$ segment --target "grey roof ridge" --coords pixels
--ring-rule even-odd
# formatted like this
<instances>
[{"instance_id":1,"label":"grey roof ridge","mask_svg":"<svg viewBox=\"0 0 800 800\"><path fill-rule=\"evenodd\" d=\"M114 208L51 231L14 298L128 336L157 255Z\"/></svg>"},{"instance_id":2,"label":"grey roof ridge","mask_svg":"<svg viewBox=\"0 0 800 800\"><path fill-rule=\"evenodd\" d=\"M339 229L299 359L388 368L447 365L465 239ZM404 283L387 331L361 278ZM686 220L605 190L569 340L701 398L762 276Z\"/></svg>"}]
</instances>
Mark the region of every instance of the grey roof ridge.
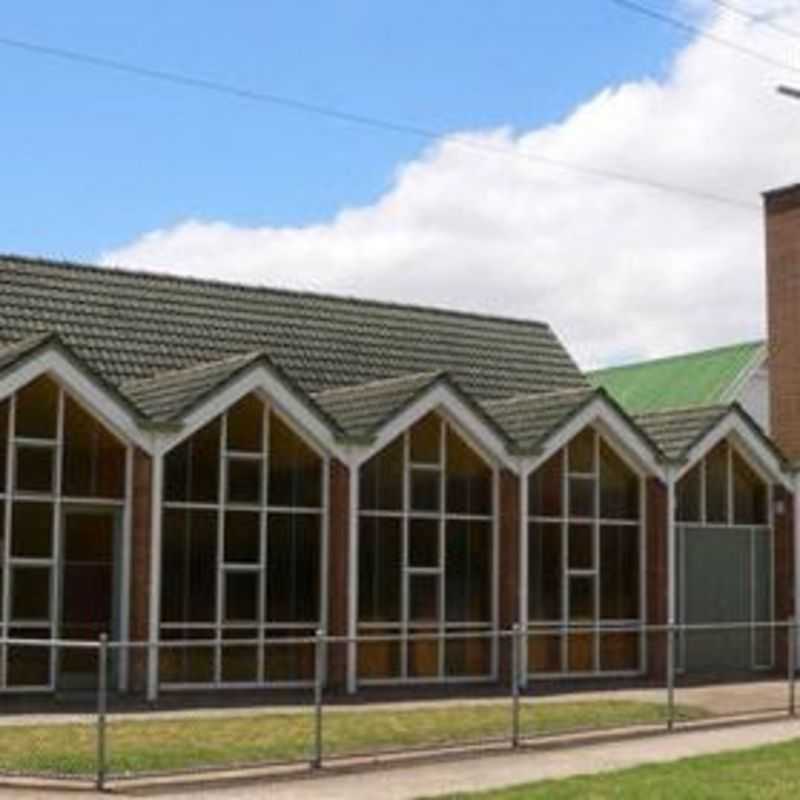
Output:
<instances>
[{"instance_id":1,"label":"grey roof ridge","mask_svg":"<svg viewBox=\"0 0 800 800\"><path fill-rule=\"evenodd\" d=\"M373 299L357 296L271 286L263 284L251 284L170 273L163 270L138 269L116 265L101 265L77 261L19 254L0 251L0 261L5 260L31 264L38 264L67 269L82 269L91 270L105 274L117 272L125 275L167 281L173 281L246 291L254 291L286 296L322 299L361 305L376 306L388 309L420 311L445 316L513 324L525 327L533 327L553 332L550 324L545 321L456 309L450 309L438 306Z\"/></svg>"},{"instance_id":2,"label":"grey roof ridge","mask_svg":"<svg viewBox=\"0 0 800 800\"><path fill-rule=\"evenodd\" d=\"M19 363L50 347L55 348L78 369L86 374L89 379L111 395L131 412L139 423L153 423L150 419L138 406L132 399L127 396L115 385L94 369L87 363L65 343L60 334L56 332L50 332L34 335L12 343L0 352L9 352L16 344L20 345L18 357L0 369L0 373L12 371ZM28 347L21 346L26 342L30 343Z\"/></svg>"},{"instance_id":3,"label":"grey roof ridge","mask_svg":"<svg viewBox=\"0 0 800 800\"><path fill-rule=\"evenodd\" d=\"M389 378L383 379L376 379L365 382L326 389L310 394L315 398L326 398L372 387L383 387L390 386L395 383L399 383L417 378L429 377L433 380L446 374L447 370L431 370L411 373L407 373Z\"/></svg>"}]
</instances>

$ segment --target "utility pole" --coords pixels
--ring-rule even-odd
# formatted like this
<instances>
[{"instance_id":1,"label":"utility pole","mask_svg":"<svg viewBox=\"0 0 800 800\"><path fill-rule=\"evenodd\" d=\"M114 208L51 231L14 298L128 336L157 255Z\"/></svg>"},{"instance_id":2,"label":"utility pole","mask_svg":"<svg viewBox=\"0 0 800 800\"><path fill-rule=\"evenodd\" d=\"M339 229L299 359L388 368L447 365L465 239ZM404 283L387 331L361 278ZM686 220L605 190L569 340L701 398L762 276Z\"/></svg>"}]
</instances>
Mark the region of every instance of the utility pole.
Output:
<instances>
[{"instance_id":1,"label":"utility pole","mask_svg":"<svg viewBox=\"0 0 800 800\"><path fill-rule=\"evenodd\" d=\"M800 89L799 89L784 85L780 85L776 88L778 93L789 97L795 99L800 100Z\"/></svg>"}]
</instances>

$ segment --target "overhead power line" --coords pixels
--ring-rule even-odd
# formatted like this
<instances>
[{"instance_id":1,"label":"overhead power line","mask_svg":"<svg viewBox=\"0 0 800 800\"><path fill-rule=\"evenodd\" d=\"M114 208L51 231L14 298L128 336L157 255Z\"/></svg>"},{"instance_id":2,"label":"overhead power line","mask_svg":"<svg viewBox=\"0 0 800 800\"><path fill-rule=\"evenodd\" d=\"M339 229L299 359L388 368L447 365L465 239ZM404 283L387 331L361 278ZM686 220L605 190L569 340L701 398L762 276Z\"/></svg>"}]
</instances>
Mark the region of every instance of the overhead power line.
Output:
<instances>
[{"instance_id":1,"label":"overhead power line","mask_svg":"<svg viewBox=\"0 0 800 800\"><path fill-rule=\"evenodd\" d=\"M609 0L614 4L634 13L662 22L690 34L704 38L768 65L800 74L800 68L771 57L763 53L738 44L730 40L710 32L690 23L670 15L640 4L631 0Z\"/></svg>"},{"instance_id":2,"label":"overhead power line","mask_svg":"<svg viewBox=\"0 0 800 800\"><path fill-rule=\"evenodd\" d=\"M709 0L714 4L723 9L742 18L746 19L755 24L760 25L787 36L800 39L800 31L789 28L775 22L765 14L759 15L751 13L732 3L721 0Z\"/></svg>"},{"instance_id":3,"label":"overhead power line","mask_svg":"<svg viewBox=\"0 0 800 800\"><path fill-rule=\"evenodd\" d=\"M283 95L240 87L235 85L182 73L164 70L95 55L87 52L50 46L0 35L0 46L42 56L46 56L83 65L216 94L235 97L243 100L285 108L290 110L425 140L440 141L446 138L460 147L476 152L518 159L601 178L748 210L761 209L757 204L692 187L605 168L586 165L527 151L521 151L468 140L464 137L411 124L321 105Z\"/></svg>"}]
</instances>

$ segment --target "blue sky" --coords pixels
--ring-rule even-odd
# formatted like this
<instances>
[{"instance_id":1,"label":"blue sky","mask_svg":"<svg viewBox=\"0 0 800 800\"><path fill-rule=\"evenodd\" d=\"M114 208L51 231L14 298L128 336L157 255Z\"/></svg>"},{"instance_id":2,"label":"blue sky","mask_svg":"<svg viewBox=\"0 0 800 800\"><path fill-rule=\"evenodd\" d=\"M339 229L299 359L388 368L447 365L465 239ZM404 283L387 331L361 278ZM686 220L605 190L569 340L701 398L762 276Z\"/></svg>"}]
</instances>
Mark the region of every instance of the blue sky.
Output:
<instances>
[{"instance_id":1,"label":"blue sky","mask_svg":"<svg viewBox=\"0 0 800 800\"><path fill-rule=\"evenodd\" d=\"M4 7L0 35L199 76L443 131L461 131L509 126L515 130L529 130L562 120L578 104L608 85L662 74L671 57L687 39L670 29L627 13L606 0L564 0L554 3L508 0L481 2L414 0L392 3L345 0L290 2L232 0L227 3L141 0L135 2L28 0ZM418 157L425 144L411 137L382 132L278 108L186 89L0 47L0 143L3 189L0 193L0 250L92 260L150 230L172 226L185 219L222 220L234 225L302 226L327 220L343 208L373 203L392 185L398 166Z\"/></svg>"}]
</instances>

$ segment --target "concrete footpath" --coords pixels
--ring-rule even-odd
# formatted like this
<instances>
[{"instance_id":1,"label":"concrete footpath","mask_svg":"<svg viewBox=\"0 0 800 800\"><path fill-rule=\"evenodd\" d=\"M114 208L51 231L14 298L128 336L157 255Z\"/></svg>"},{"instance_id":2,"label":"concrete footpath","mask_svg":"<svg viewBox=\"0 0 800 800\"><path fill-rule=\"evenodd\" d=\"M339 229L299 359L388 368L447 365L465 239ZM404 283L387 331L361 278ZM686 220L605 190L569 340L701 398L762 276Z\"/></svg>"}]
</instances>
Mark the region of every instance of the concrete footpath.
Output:
<instances>
[{"instance_id":1,"label":"concrete footpath","mask_svg":"<svg viewBox=\"0 0 800 800\"><path fill-rule=\"evenodd\" d=\"M456 792L478 791L536 781L617 770L649 763L662 763L693 756L738 750L800 738L800 720L783 720L701 729L550 749L526 748L514 753L472 756L454 759L345 773L323 772L314 776L289 780L266 780L238 781L214 787L196 785L179 788L138 790L122 787L113 789L116 795L186 800L206 797L221 800L268 798L272 800L351 800L356 797L389 800L411 800ZM0 789L0 798L98 798L96 793L79 791L48 791L20 788Z\"/></svg>"}]
</instances>

